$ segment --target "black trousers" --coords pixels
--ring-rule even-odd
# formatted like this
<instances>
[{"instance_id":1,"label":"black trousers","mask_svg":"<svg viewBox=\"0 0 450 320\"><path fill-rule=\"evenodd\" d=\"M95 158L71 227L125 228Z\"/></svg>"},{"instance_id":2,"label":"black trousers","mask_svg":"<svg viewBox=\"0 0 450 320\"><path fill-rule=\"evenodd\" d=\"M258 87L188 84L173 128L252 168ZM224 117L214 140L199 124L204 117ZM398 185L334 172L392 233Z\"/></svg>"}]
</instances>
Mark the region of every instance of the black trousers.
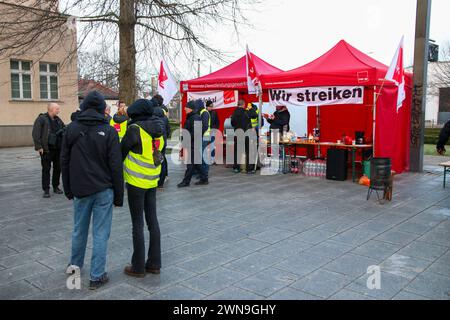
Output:
<instances>
[{"instance_id":1,"label":"black trousers","mask_svg":"<svg viewBox=\"0 0 450 320\"><path fill-rule=\"evenodd\" d=\"M199 153L198 154L202 153L203 149L199 150L193 149L189 149L191 150L185 150L189 153L188 154L187 156L191 158L191 163L186 165L186 170L185 175L183 181L185 183L190 184L192 178L195 172L199 174L200 176L200 180L203 181L207 181L208 179L208 174L204 167L207 167L203 164L203 160L200 164L195 164L195 153Z\"/></svg>"},{"instance_id":2,"label":"black trousers","mask_svg":"<svg viewBox=\"0 0 450 320\"><path fill-rule=\"evenodd\" d=\"M255 168L250 165L249 166L250 141L249 137L245 137L245 161L246 171L248 172L253 170ZM238 154L238 150L237 137L234 137L234 164L233 169L236 169L240 170L240 165L238 159L240 160L242 156L242 154Z\"/></svg>"},{"instance_id":3,"label":"black trousers","mask_svg":"<svg viewBox=\"0 0 450 320\"><path fill-rule=\"evenodd\" d=\"M145 267L156 269L161 268L161 249L160 230L157 217L156 202L156 188L146 190L127 184L128 196L128 201L132 222L133 250L132 261L133 271L136 272L141 273L145 272ZM145 258L144 218L144 216L150 235L149 246L147 260Z\"/></svg>"},{"instance_id":4,"label":"black trousers","mask_svg":"<svg viewBox=\"0 0 450 320\"><path fill-rule=\"evenodd\" d=\"M50 150L49 152L45 152L41 155L42 175L42 188L45 192L50 190L50 172L53 163L53 169L52 184L53 188L59 187L60 181L61 170L60 163L60 150Z\"/></svg>"},{"instance_id":5,"label":"black trousers","mask_svg":"<svg viewBox=\"0 0 450 320\"><path fill-rule=\"evenodd\" d=\"M163 188L165 180L168 175L168 166L166 154L165 150L163 150L162 153L164 157L164 161L161 165L161 168L160 179L158 183L158 186Z\"/></svg>"}]
</instances>

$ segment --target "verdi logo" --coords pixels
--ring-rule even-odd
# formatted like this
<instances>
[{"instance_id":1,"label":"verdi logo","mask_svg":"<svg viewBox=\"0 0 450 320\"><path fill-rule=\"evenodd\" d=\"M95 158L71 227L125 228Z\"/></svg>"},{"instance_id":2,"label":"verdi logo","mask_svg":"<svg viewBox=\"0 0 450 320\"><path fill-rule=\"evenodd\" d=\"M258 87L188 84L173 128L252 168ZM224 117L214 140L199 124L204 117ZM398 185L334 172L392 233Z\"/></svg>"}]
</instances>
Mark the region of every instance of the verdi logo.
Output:
<instances>
[{"instance_id":1,"label":"verdi logo","mask_svg":"<svg viewBox=\"0 0 450 320\"><path fill-rule=\"evenodd\" d=\"M235 93L235 91L224 91L224 104L226 105L231 104L236 102Z\"/></svg>"}]
</instances>

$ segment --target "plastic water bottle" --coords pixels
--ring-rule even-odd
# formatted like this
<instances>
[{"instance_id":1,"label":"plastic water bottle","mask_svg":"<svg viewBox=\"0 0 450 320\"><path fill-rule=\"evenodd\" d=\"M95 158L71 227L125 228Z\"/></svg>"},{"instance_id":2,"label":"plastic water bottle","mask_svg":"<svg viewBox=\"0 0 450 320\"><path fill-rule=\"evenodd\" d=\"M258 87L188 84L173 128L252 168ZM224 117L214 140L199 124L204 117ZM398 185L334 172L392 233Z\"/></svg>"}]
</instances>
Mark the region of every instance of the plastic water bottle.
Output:
<instances>
[{"instance_id":1,"label":"plastic water bottle","mask_svg":"<svg viewBox=\"0 0 450 320\"><path fill-rule=\"evenodd\" d=\"M314 160L312 163L312 172L311 176L314 177L318 176L317 175L317 162Z\"/></svg>"},{"instance_id":2,"label":"plastic water bottle","mask_svg":"<svg viewBox=\"0 0 450 320\"><path fill-rule=\"evenodd\" d=\"M327 166L324 160L322 160L322 167L321 178L324 179L327 174Z\"/></svg>"}]
</instances>

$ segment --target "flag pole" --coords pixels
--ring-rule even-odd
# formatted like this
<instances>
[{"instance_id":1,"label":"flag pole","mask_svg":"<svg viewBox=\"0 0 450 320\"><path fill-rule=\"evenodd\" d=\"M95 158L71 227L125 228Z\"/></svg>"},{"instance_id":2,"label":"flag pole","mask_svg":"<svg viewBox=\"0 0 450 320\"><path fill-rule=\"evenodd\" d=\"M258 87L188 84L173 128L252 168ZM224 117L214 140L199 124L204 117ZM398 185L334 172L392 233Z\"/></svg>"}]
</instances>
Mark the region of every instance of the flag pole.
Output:
<instances>
[{"instance_id":1,"label":"flag pole","mask_svg":"<svg viewBox=\"0 0 450 320\"><path fill-rule=\"evenodd\" d=\"M373 99L374 102L373 107L373 148L373 158L375 158L376 152L376 121L377 117L376 116L377 102L378 100L376 91L377 87L375 84L374 88ZM380 94L381 92L382 87L381 85ZM384 82L383 83L384 85Z\"/></svg>"}]
</instances>

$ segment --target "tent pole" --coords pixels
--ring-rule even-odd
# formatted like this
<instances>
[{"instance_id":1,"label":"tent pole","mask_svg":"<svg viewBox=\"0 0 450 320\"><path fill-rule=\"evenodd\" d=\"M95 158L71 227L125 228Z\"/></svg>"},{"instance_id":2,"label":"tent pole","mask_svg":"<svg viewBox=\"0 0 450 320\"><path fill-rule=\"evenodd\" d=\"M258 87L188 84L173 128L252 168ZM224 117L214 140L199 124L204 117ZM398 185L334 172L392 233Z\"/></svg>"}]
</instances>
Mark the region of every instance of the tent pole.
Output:
<instances>
[{"instance_id":1,"label":"tent pole","mask_svg":"<svg viewBox=\"0 0 450 320\"><path fill-rule=\"evenodd\" d=\"M373 99L373 139L373 156L375 159L376 141L376 108L378 100L377 97L376 88L377 88L375 84L374 88ZM380 93L381 95L381 92Z\"/></svg>"},{"instance_id":2,"label":"tent pole","mask_svg":"<svg viewBox=\"0 0 450 320\"><path fill-rule=\"evenodd\" d=\"M259 96L259 104L258 121L257 148L255 165L254 169L255 171L257 170L259 155L259 150L258 146L260 145L260 135L262 127L262 115L263 97L263 93L260 89L258 94Z\"/></svg>"},{"instance_id":3,"label":"tent pole","mask_svg":"<svg viewBox=\"0 0 450 320\"><path fill-rule=\"evenodd\" d=\"M321 131L320 124L320 107L318 106L316 106L316 129L318 129L319 133L319 138L320 136ZM318 149L318 158L321 158L321 148L319 144Z\"/></svg>"}]
</instances>

